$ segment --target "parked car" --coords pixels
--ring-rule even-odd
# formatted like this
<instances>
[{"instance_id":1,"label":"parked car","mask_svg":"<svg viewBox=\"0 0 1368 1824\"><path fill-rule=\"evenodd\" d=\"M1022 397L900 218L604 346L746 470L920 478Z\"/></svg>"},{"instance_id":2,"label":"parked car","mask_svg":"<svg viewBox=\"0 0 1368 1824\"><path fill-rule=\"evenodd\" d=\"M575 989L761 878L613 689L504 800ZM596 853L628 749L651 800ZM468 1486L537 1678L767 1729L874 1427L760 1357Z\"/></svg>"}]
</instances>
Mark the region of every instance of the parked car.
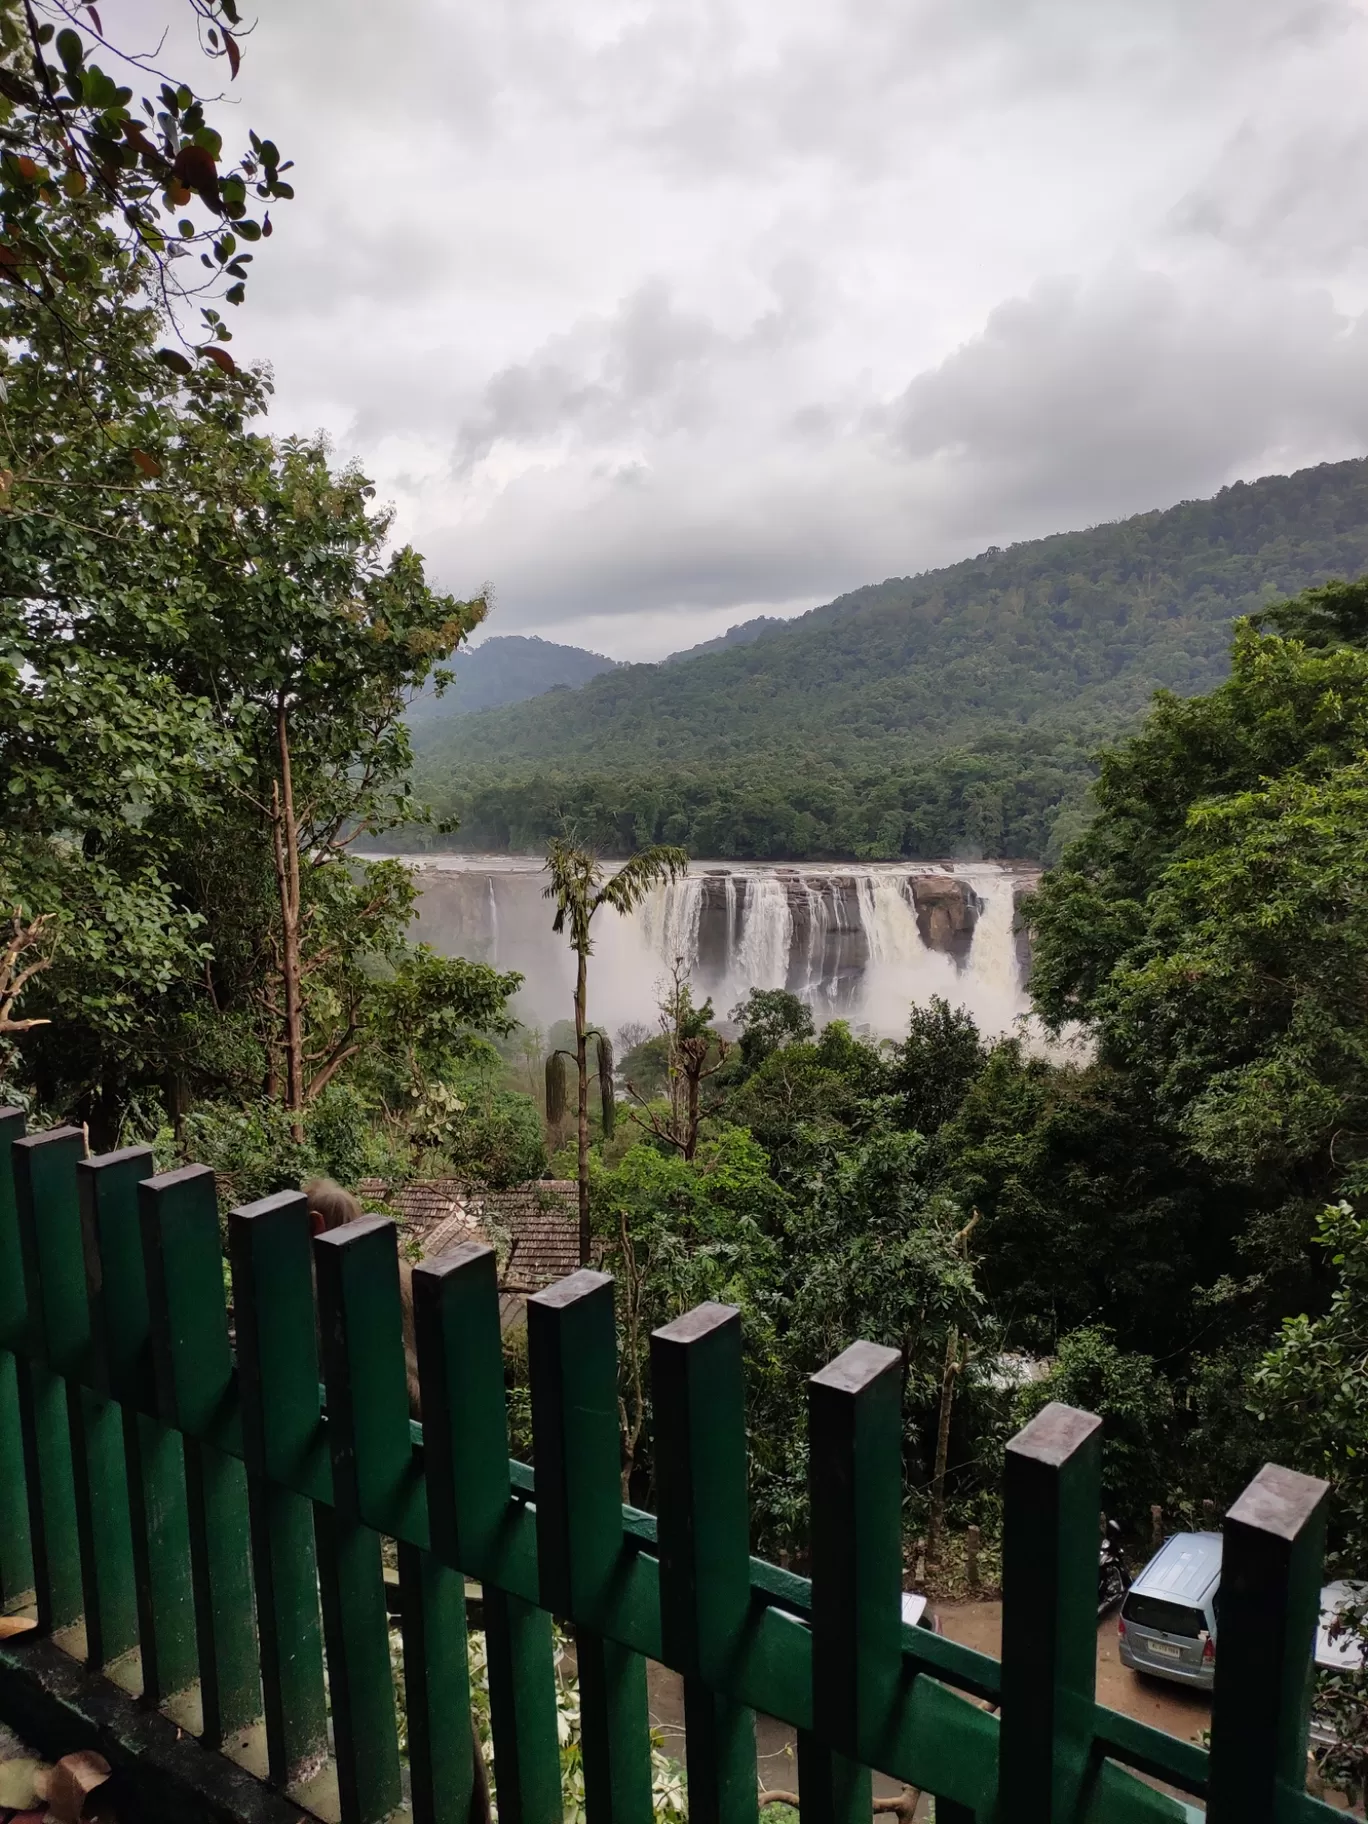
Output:
<instances>
[{"instance_id":1,"label":"parked car","mask_svg":"<svg viewBox=\"0 0 1368 1824\"><path fill-rule=\"evenodd\" d=\"M1214 1533L1184 1533L1169 1538L1133 1582L1123 1602L1117 1624L1121 1662L1135 1671L1208 1690L1214 1684L1222 1546L1221 1535Z\"/></svg>"},{"instance_id":2,"label":"parked car","mask_svg":"<svg viewBox=\"0 0 1368 1824\"><path fill-rule=\"evenodd\" d=\"M1355 1580L1340 1580L1324 1586L1321 1591L1319 1620L1314 1655L1316 1667L1339 1671L1361 1670L1364 1663L1364 1636L1342 1619L1346 1610L1356 1610L1361 1614L1368 1606L1368 1583Z\"/></svg>"},{"instance_id":3,"label":"parked car","mask_svg":"<svg viewBox=\"0 0 1368 1824\"><path fill-rule=\"evenodd\" d=\"M1354 1683L1318 1681L1310 1716L1309 1747L1318 1775L1355 1798L1361 1766L1362 1698ZM1317 1672L1346 1673L1362 1672L1365 1660L1365 1639L1359 1630L1368 1607L1368 1583L1358 1580L1340 1580L1322 1587L1314 1657Z\"/></svg>"},{"instance_id":4,"label":"parked car","mask_svg":"<svg viewBox=\"0 0 1368 1824\"><path fill-rule=\"evenodd\" d=\"M901 1599L901 1617L903 1624L923 1628L939 1635L943 1632L940 1618L930 1611L927 1597L921 1593L903 1592Z\"/></svg>"}]
</instances>

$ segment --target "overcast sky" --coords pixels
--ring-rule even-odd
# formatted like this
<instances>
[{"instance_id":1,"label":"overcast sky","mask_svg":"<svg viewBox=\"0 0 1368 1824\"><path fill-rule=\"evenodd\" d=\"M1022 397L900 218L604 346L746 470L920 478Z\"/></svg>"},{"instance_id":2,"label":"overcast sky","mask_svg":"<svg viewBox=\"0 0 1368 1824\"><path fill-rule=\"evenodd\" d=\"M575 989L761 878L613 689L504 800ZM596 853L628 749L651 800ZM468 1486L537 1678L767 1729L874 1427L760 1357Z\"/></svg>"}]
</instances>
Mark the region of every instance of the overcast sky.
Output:
<instances>
[{"instance_id":1,"label":"overcast sky","mask_svg":"<svg viewBox=\"0 0 1368 1824\"><path fill-rule=\"evenodd\" d=\"M534 632L628 658L654 658L758 613L793 613L853 586L1212 491L1226 482L1368 450L1368 4L1342 0L493 0L264 0L239 82L243 116L295 158L298 201L282 209L235 327L237 353L270 359L276 375L275 428L330 431L339 454L365 463L444 587L496 591L490 632Z\"/></svg>"}]
</instances>

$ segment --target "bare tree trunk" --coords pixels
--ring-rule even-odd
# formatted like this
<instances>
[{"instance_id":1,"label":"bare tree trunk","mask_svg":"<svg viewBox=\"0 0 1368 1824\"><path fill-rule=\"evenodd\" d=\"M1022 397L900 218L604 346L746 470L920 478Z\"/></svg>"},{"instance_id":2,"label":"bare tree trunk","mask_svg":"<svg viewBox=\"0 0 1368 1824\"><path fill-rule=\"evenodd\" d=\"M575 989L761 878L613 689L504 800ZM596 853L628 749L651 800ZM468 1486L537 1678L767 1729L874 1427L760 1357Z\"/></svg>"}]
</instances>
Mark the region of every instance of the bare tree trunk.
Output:
<instances>
[{"instance_id":1,"label":"bare tree trunk","mask_svg":"<svg viewBox=\"0 0 1368 1824\"><path fill-rule=\"evenodd\" d=\"M688 1109L684 1153L685 1160L692 1161L695 1156L698 1142L700 1121L699 1112L699 1097L700 1085L698 1075L691 1071L687 1078L687 1105Z\"/></svg>"},{"instance_id":2,"label":"bare tree trunk","mask_svg":"<svg viewBox=\"0 0 1368 1824\"><path fill-rule=\"evenodd\" d=\"M936 1450L934 1465L926 1550L927 1561L932 1565L938 1562L944 1522L945 1490L954 1387L959 1363L959 1330L952 1325L948 1334L942 1382Z\"/></svg>"},{"instance_id":3,"label":"bare tree trunk","mask_svg":"<svg viewBox=\"0 0 1368 1824\"><path fill-rule=\"evenodd\" d=\"M579 1263L581 1267L589 1266L591 1246L589 1203L588 1069L587 1063L586 1014L587 990L587 958L582 950L578 953L575 998L576 1049L578 1077L578 1173Z\"/></svg>"},{"instance_id":4,"label":"bare tree trunk","mask_svg":"<svg viewBox=\"0 0 1368 1824\"><path fill-rule=\"evenodd\" d=\"M286 703L282 694L276 703L276 728L279 775L273 787L273 836L276 875L282 919L281 971L284 999L285 1106L292 1113L292 1132L297 1140L303 1137L301 1114L305 1104L300 947L300 869Z\"/></svg>"}]
</instances>

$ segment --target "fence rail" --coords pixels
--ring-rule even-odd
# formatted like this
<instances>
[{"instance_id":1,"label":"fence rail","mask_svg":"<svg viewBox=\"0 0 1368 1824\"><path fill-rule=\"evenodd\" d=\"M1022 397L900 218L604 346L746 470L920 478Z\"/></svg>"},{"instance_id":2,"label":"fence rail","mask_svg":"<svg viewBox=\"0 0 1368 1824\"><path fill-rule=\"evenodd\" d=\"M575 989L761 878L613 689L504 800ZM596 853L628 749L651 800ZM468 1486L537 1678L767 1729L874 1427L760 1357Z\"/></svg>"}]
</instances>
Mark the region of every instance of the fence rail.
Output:
<instances>
[{"instance_id":1,"label":"fence rail","mask_svg":"<svg viewBox=\"0 0 1368 1824\"><path fill-rule=\"evenodd\" d=\"M1215 1824L1308 1824L1340 1814L1303 1792L1311 1643L1318 1603L1326 1485L1270 1465L1226 1516L1220 1650L1209 1753L1097 1705L1094 1684L1100 1421L1052 1405L1008 1445L1005 1474L1003 1661L902 1623L899 1371L895 1352L858 1342L810 1381L811 1580L749 1555L740 1321L735 1310L707 1304L656 1332L651 1343L659 1517L620 1504L614 1292L607 1276L581 1271L528 1301L535 1472L510 1460L494 1255L473 1243L413 1272L423 1426L409 1420L393 1224L364 1220L312 1240L304 1197L284 1192L230 1214L231 1333L213 1175L199 1166L155 1176L147 1148L85 1159L78 1129L24 1136L20 1113L0 1110L0 1602L35 1605L41 1630L83 1629L93 1671L139 1656L144 1701L192 1716L205 1747L236 1752L261 1737L268 1780L341 1824L379 1824L403 1799L381 1541L397 1541L411 1812L416 1824L468 1824L475 1792L464 1579L482 1584L499 1824L559 1824L562 1807L551 1617L573 1629L581 1697L585 1800L590 1824L647 1824L653 1810L645 1662L659 1660L683 1676L689 1811L696 1824L756 1824L755 1712L794 1726L803 1824L868 1824L872 1769L936 1795L938 1824L1176 1824L1193 1812L1138 1773L1202 1800Z\"/></svg>"}]
</instances>

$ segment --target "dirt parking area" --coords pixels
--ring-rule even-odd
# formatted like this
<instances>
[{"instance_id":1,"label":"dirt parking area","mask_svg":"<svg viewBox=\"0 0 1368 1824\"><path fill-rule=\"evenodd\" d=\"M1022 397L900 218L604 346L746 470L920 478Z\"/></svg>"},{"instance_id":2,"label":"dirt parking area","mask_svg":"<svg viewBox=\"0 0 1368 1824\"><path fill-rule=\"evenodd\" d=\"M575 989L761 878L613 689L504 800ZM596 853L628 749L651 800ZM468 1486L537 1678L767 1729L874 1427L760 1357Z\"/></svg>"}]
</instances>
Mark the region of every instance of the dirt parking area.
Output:
<instances>
[{"instance_id":1,"label":"dirt parking area","mask_svg":"<svg viewBox=\"0 0 1368 1824\"><path fill-rule=\"evenodd\" d=\"M1160 1680L1142 1677L1120 1664L1115 1615L1106 1618L1098 1627L1097 1702L1180 1738L1196 1742L1210 1723L1210 1697ZM945 1635L969 1647L1001 1657L1001 1602L933 1604Z\"/></svg>"},{"instance_id":2,"label":"dirt parking area","mask_svg":"<svg viewBox=\"0 0 1368 1824\"><path fill-rule=\"evenodd\" d=\"M1196 1741L1209 1725L1210 1705L1208 1697L1136 1675L1120 1664L1114 1615L1098 1626L1097 1696L1100 1703L1184 1739ZM987 1601L933 1604L945 1635L969 1647L1000 1657L1002 1603ZM772 1718L757 1717L757 1759L762 1789L792 1789L797 1785L793 1731ZM648 1670L650 1711L666 1752L680 1761L684 1760L682 1687L676 1675L653 1663ZM898 1790L896 1784L876 1776L875 1792L884 1796ZM928 1800L917 1811L918 1820L930 1814Z\"/></svg>"}]
</instances>

